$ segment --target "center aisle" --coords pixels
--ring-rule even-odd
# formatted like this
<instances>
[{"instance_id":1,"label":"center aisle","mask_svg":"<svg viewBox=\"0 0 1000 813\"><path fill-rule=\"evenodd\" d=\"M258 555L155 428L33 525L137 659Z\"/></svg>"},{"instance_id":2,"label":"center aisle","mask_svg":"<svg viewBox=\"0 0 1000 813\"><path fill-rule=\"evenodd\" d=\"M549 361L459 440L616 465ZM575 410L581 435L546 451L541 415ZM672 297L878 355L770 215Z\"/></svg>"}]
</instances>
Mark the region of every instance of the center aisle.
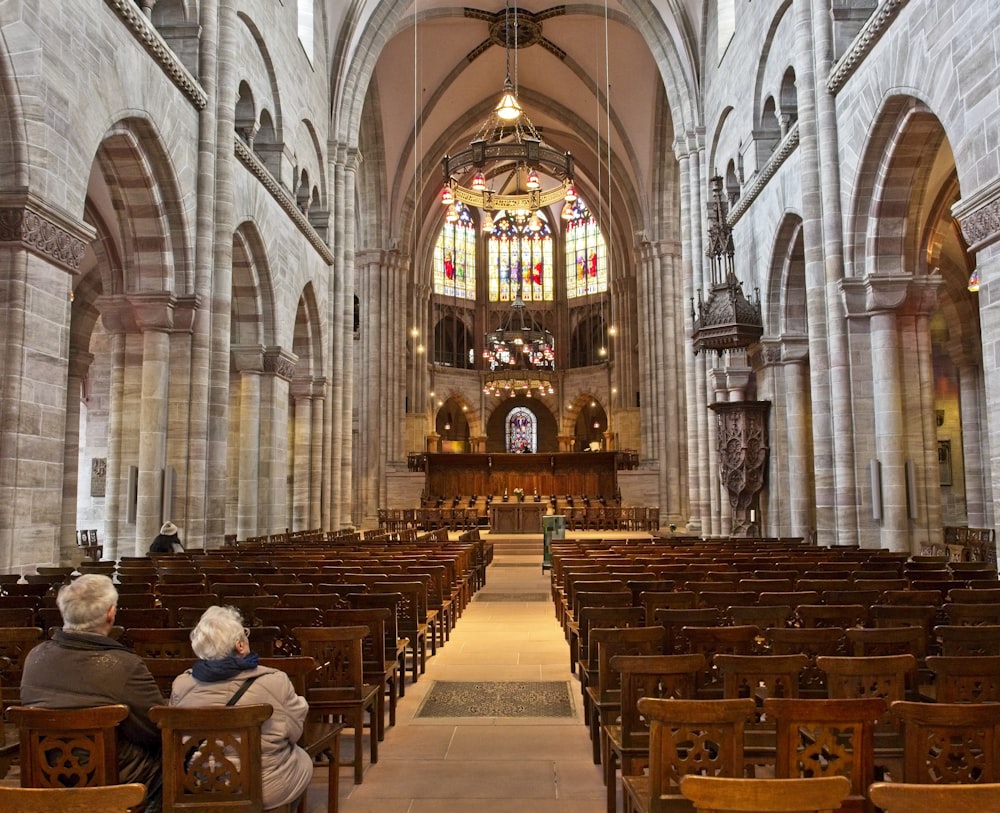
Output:
<instances>
[{"instance_id":1,"label":"center aisle","mask_svg":"<svg viewBox=\"0 0 1000 813\"><path fill-rule=\"evenodd\" d=\"M549 574L541 572L541 556L497 555L489 568L486 583L466 609L446 645L428 660L426 672L416 684L407 684L405 697L399 701L396 727L387 729L376 766L366 766L363 785L353 785L346 769L341 772L340 813L576 813L605 813L605 796L600 767L593 764L590 741L582 717L579 683L569 671L569 649L552 608ZM572 706L568 717L517 717L522 705L507 698L493 717L430 717L417 715L435 683L440 682L549 681L567 684ZM310 811L322 810L319 773L310 790Z\"/></svg>"}]
</instances>

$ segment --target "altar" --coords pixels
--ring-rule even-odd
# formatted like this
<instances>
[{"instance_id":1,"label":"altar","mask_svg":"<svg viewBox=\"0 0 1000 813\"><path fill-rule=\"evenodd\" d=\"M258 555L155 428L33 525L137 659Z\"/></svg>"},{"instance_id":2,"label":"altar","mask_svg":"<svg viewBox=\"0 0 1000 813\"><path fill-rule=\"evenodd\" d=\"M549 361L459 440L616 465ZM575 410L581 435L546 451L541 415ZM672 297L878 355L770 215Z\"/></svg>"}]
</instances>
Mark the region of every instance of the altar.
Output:
<instances>
[{"instance_id":1,"label":"altar","mask_svg":"<svg viewBox=\"0 0 1000 813\"><path fill-rule=\"evenodd\" d=\"M490 533L524 534L533 533L542 534L542 519L548 508L548 504L544 502L526 501L498 502L494 501L490 506Z\"/></svg>"}]
</instances>

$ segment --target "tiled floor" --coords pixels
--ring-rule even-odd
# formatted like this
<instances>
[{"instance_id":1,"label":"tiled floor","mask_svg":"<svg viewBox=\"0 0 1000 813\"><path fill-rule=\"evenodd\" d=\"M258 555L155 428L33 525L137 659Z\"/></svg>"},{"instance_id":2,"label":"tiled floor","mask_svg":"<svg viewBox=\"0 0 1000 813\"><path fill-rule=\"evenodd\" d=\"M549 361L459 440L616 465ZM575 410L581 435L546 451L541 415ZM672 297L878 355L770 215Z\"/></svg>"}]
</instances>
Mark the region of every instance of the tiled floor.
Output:
<instances>
[{"instance_id":1,"label":"tiled floor","mask_svg":"<svg viewBox=\"0 0 1000 813\"><path fill-rule=\"evenodd\" d=\"M555 616L549 590L549 575L542 573L540 556L498 554L488 571L487 582L465 611L446 646L428 661L427 669L416 684L409 684L399 705L396 727L388 729L380 748L378 765L366 766L363 785L353 785L348 767L341 768L340 813L605 813L605 795L600 768L593 764L588 733L581 716L579 684L570 674L568 646ZM424 717L417 714L434 681L556 681L569 683L574 716L561 718L491 717ZM314 813L325 810L325 774L318 770L309 794L309 810Z\"/></svg>"}]
</instances>

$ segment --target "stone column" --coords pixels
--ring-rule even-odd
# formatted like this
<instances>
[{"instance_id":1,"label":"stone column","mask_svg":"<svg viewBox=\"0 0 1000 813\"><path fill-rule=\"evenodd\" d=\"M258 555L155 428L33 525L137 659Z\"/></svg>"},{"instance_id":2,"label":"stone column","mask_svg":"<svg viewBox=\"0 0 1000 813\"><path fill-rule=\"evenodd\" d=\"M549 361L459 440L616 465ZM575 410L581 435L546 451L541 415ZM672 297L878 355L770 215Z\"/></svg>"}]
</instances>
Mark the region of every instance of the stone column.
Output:
<instances>
[{"instance_id":1,"label":"stone column","mask_svg":"<svg viewBox=\"0 0 1000 813\"><path fill-rule=\"evenodd\" d=\"M312 491L312 474L311 461L313 414L312 382L308 379L294 379L291 385L291 394L294 407L293 432L292 511L292 530L304 530L308 528L309 514L309 502Z\"/></svg>"},{"instance_id":2,"label":"stone column","mask_svg":"<svg viewBox=\"0 0 1000 813\"><path fill-rule=\"evenodd\" d=\"M819 129L817 118L817 73L814 60L813 15L814 3L810 0L793 0L795 31L795 62L800 144L798 148L802 189L802 225L806 290L806 306L809 329L809 364L813 404L832 404L830 376L830 354L827 339L829 313L826 298L827 283L823 210L824 201L821 180ZM825 545L848 542L834 536L846 532L851 540L855 538L852 531L843 527L851 523L839 523L836 514L837 488L834 460L839 452L834 446L832 413L825 411L813 415L812 442L816 464L815 500L818 542ZM837 397L850 397L850 389Z\"/></svg>"},{"instance_id":3,"label":"stone column","mask_svg":"<svg viewBox=\"0 0 1000 813\"><path fill-rule=\"evenodd\" d=\"M311 473L310 479L311 485L309 504L309 517L307 529L316 529L321 527L322 515L322 497L323 491L322 470L325 409L325 397L327 382L325 378L319 377L313 379L312 384L313 422L311 436L311 442L310 461Z\"/></svg>"},{"instance_id":4,"label":"stone column","mask_svg":"<svg viewBox=\"0 0 1000 813\"><path fill-rule=\"evenodd\" d=\"M69 357L66 398L66 426L63 459L63 473L62 527L60 534L58 565L76 564L79 557L77 546L77 510L79 483L80 428L81 400L83 385L94 356L78 348L71 348Z\"/></svg>"},{"instance_id":5,"label":"stone column","mask_svg":"<svg viewBox=\"0 0 1000 813\"><path fill-rule=\"evenodd\" d=\"M105 509L105 543L104 554L107 559L118 559L122 555L134 555L134 541L125 542L128 535L126 521L127 510L125 486L127 478L123 446L125 419L127 414L125 394L127 331L135 329L131 309L123 297L110 297L99 300L98 305L103 326L109 335L110 371L107 440L108 455Z\"/></svg>"},{"instance_id":6,"label":"stone column","mask_svg":"<svg viewBox=\"0 0 1000 813\"><path fill-rule=\"evenodd\" d=\"M787 466L781 478L788 488L790 535L810 539L814 525L814 472L809 451L811 446L810 427L812 415L809 384L808 339L783 339L781 346L783 374L786 436L788 445Z\"/></svg>"},{"instance_id":7,"label":"stone column","mask_svg":"<svg viewBox=\"0 0 1000 813\"><path fill-rule=\"evenodd\" d=\"M983 451L986 446L983 417L982 371L978 365L972 361L972 351L966 351L958 363L959 383L960 422L962 434L962 448L964 464L964 482L967 518L970 527L986 527L986 459Z\"/></svg>"},{"instance_id":8,"label":"stone column","mask_svg":"<svg viewBox=\"0 0 1000 813\"><path fill-rule=\"evenodd\" d=\"M290 399L289 390L298 359L296 355L280 347L275 346L266 348L263 359L264 371L261 382L260 470L261 478L260 490L262 504L259 513L258 533L278 533L291 526L291 518L288 506L289 458L288 446Z\"/></svg>"},{"instance_id":9,"label":"stone column","mask_svg":"<svg viewBox=\"0 0 1000 813\"><path fill-rule=\"evenodd\" d=\"M910 540L907 498L905 425L903 410L903 387L900 375L901 354L897 329L896 309L905 301L910 274L870 276L866 281L867 307L870 325L876 453L881 473L881 547L898 552L910 552Z\"/></svg>"},{"instance_id":10,"label":"stone column","mask_svg":"<svg viewBox=\"0 0 1000 813\"><path fill-rule=\"evenodd\" d=\"M959 221L970 255L974 255L980 278L979 302L983 356L983 415L987 421L983 434L983 448L989 450L989 467L984 478L990 489L983 504L982 527L993 527L1000 512L1000 420L994 417L1000 415L1000 364L997 349L1000 344L1000 176L995 176L978 189L969 191L952 209L954 217Z\"/></svg>"},{"instance_id":11,"label":"stone column","mask_svg":"<svg viewBox=\"0 0 1000 813\"><path fill-rule=\"evenodd\" d=\"M136 322L142 333L141 389L139 407L139 439L137 463L138 473L136 508L136 531L135 548L137 553L144 552L158 532L163 521L171 518L163 515L163 473L166 462L166 442L168 426L168 404L170 365L170 332L173 327L173 298L168 294L129 295Z\"/></svg>"},{"instance_id":12,"label":"stone column","mask_svg":"<svg viewBox=\"0 0 1000 813\"><path fill-rule=\"evenodd\" d=\"M263 345L232 348L233 363L240 380L239 403L239 438L236 456L238 462L236 528L237 538L242 540L259 534L260 439L262 425L261 414L261 376L263 372Z\"/></svg>"}]
</instances>

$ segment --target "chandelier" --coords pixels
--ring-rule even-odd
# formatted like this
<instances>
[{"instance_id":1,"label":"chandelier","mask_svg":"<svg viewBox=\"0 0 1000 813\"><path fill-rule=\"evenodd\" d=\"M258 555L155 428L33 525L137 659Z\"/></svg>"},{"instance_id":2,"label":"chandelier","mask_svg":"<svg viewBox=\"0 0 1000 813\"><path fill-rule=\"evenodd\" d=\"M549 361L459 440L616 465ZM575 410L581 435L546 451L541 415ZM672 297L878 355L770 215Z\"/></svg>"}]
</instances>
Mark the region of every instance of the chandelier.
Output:
<instances>
[{"instance_id":1,"label":"chandelier","mask_svg":"<svg viewBox=\"0 0 1000 813\"><path fill-rule=\"evenodd\" d=\"M473 206L483 212L482 229L487 232L493 228L492 212L508 211L526 215L559 202L570 204L577 199L572 154L552 148L543 142L537 130L519 103L516 84L511 78L510 55L512 34L516 49L519 26L529 31L535 22L531 16L526 22L516 8L512 16L508 6L502 21L498 19L490 33L496 42L502 33L506 54L506 75L500 99L480 128L469 148L454 155L445 155L442 160L443 186L440 198L442 204L449 207L446 217L451 222L458 220L461 206Z\"/></svg>"},{"instance_id":2,"label":"chandelier","mask_svg":"<svg viewBox=\"0 0 1000 813\"><path fill-rule=\"evenodd\" d=\"M494 397L517 395L540 397L554 394L553 375L555 368L554 337L550 331L525 323L525 305L521 292L521 283L518 282L517 291L506 320L502 325L485 335L484 359L486 368L483 392Z\"/></svg>"}]
</instances>

